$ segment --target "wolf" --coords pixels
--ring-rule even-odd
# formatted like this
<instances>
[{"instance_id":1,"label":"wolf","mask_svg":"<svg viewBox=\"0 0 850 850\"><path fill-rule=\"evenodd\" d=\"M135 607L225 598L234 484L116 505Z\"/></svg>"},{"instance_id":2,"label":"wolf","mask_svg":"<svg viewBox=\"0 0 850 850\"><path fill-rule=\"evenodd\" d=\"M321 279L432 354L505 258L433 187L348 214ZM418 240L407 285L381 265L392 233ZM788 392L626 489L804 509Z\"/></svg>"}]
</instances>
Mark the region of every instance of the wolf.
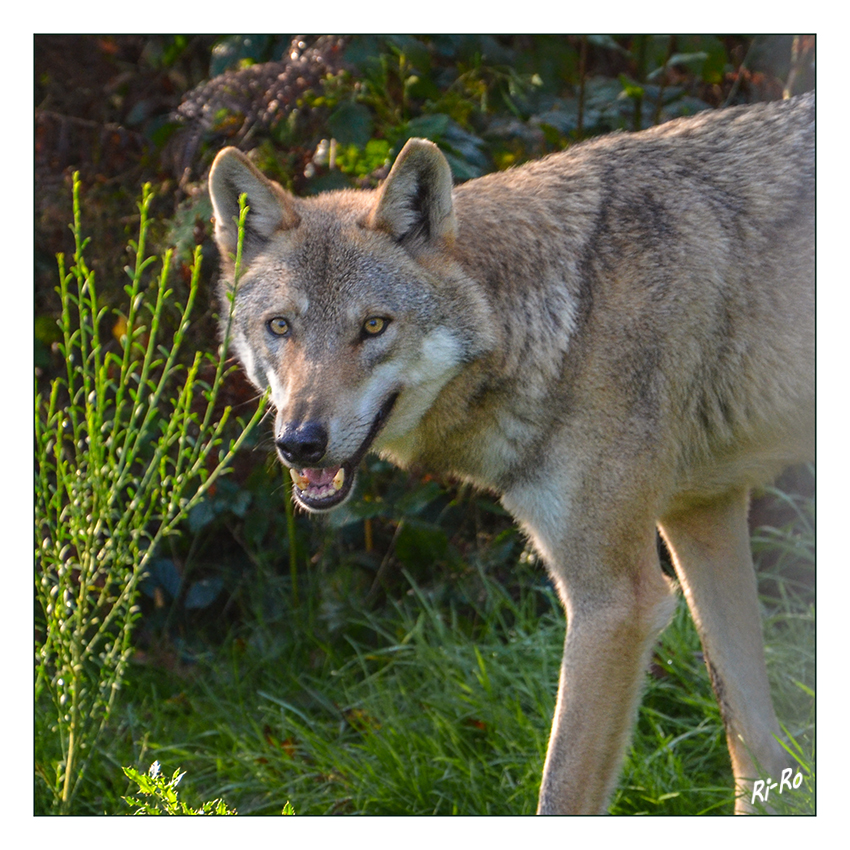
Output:
<instances>
[{"instance_id":1,"label":"wolf","mask_svg":"<svg viewBox=\"0 0 850 850\"><path fill-rule=\"evenodd\" d=\"M220 297L233 302L232 344L254 385L271 393L276 451L292 476L294 500L309 512L329 511L350 496L360 460L371 450L403 467L425 468L497 493L545 562L566 613L567 628L556 705L539 796L540 813L604 813L630 739L651 650L673 612L679 584L698 628L725 728L737 792L736 812L748 812L753 782L779 776L786 762L768 684L747 522L749 493L793 463L814 458L814 93L791 100L704 112L636 133L615 133L455 187L448 162L434 143L410 138L377 190L342 190L299 199L266 177L234 147L220 151L208 177L222 268ZM238 283L234 279L239 199L244 192L248 206ZM660 567L656 529L671 552L677 583Z\"/></svg>"}]
</instances>

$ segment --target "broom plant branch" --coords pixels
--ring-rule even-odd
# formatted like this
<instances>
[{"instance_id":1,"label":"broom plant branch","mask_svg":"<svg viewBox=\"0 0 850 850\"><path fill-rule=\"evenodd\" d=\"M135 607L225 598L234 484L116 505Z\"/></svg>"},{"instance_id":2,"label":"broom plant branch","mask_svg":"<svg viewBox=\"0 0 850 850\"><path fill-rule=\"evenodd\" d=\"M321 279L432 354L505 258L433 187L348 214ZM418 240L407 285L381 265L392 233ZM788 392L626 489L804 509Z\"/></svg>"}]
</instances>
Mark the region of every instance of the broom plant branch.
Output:
<instances>
[{"instance_id":1,"label":"broom plant branch","mask_svg":"<svg viewBox=\"0 0 850 850\"><path fill-rule=\"evenodd\" d=\"M145 185L140 203L138 240L129 245L135 256L124 291L129 303L112 328L119 350L100 331L111 311L99 301L94 275L84 256L90 241L83 236L79 176L73 176L73 264L67 268L65 257L58 255L61 341L58 348L65 360L64 376L53 381L48 392L37 394L35 409L36 469L36 700L52 705L52 727L62 760L38 764L37 774L50 783L57 811L68 813L108 725L130 656L141 582L166 535L174 533L190 509L205 498L264 413L265 398L246 421L235 421L231 407L218 404L219 391L229 369L226 359L232 303L225 338L216 356L195 352L186 365L183 351L200 282L201 248L193 252L188 296L177 312L174 331L166 335L166 308L175 300L171 280L174 251L162 254L158 274L147 284L156 257L146 255L153 191ZM239 240L240 254L247 208L243 198ZM208 362L213 377L209 384L201 377Z\"/></svg>"}]
</instances>

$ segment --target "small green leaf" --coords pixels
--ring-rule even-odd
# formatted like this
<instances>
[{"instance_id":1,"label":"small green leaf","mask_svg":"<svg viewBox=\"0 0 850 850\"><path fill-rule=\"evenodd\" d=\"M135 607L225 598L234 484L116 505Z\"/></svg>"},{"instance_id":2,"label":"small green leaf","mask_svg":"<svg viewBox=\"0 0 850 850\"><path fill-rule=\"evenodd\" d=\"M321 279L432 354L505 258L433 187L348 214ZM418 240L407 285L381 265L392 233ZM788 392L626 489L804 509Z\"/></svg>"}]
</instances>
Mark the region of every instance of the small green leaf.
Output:
<instances>
[{"instance_id":1,"label":"small green leaf","mask_svg":"<svg viewBox=\"0 0 850 850\"><path fill-rule=\"evenodd\" d=\"M187 592L184 603L186 609L202 609L212 604L222 591L225 582L218 576L208 579L202 579L192 584Z\"/></svg>"}]
</instances>

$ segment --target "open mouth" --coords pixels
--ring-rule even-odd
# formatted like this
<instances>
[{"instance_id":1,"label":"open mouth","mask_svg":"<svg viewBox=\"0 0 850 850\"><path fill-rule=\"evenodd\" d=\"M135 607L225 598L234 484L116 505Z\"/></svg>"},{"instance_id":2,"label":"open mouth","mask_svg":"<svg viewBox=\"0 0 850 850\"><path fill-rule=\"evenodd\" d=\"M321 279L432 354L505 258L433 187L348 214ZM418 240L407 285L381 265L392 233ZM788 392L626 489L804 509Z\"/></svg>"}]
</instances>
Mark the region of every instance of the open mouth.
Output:
<instances>
[{"instance_id":1,"label":"open mouth","mask_svg":"<svg viewBox=\"0 0 850 850\"><path fill-rule=\"evenodd\" d=\"M308 510L315 512L329 510L341 504L350 494L355 480L357 467L371 446L387 419L399 394L394 392L387 400L379 411L367 435L357 452L340 466L321 467L300 469L290 468L289 472L293 482L293 494L296 501Z\"/></svg>"}]
</instances>

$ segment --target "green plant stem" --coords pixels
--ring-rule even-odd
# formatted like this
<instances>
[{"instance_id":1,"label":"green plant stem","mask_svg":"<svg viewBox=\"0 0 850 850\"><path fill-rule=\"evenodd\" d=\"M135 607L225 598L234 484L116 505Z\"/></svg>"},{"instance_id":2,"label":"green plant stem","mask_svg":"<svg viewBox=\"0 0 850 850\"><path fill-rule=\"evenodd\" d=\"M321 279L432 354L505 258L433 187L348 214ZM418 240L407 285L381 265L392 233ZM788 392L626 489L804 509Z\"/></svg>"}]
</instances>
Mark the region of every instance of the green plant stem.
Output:
<instances>
[{"instance_id":1,"label":"green plant stem","mask_svg":"<svg viewBox=\"0 0 850 850\"><path fill-rule=\"evenodd\" d=\"M285 508L286 518L287 537L289 544L289 570L291 583L292 607L298 607L299 603L298 587L297 564L296 528L293 503L291 498L288 497L283 499Z\"/></svg>"},{"instance_id":2,"label":"green plant stem","mask_svg":"<svg viewBox=\"0 0 850 850\"><path fill-rule=\"evenodd\" d=\"M131 651L140 582L162 541L208 493L266 410L264 398L234 440L225 438L233 413L229 406L218 412L218 392L227 373L227 338L214 359L214 379L208 384L200 378L206 355L197 351L186 368L179 359L199 285L201 248L194 251L189 292L169 344L162 343L165 307L173 298L168 284L173 253L165 251L150 305L143 295L145 277L154 259L144 256L152 189L143 189L135 262L125 291L130 300L119 354L102 344L99 327L107 312L98 302L95 280L83 256L89 240L82 238L79 177L75 174L73 231L75 243L74 264L67 270L62 254L58 258L62 340L60 348L66 360L65 378L53 381L48 397L36 398L36 555L40 568L35 587L41 610L36 672L36 700L46 693L53 702L62 757L52 790L59 813L72 813L74 799L110 717ZM242 202L240 246L248 207ZM205 402L201 411L195 411L199 397ZM48 776L42 764L37 773Z\"/></svg>"}]
</instances>

